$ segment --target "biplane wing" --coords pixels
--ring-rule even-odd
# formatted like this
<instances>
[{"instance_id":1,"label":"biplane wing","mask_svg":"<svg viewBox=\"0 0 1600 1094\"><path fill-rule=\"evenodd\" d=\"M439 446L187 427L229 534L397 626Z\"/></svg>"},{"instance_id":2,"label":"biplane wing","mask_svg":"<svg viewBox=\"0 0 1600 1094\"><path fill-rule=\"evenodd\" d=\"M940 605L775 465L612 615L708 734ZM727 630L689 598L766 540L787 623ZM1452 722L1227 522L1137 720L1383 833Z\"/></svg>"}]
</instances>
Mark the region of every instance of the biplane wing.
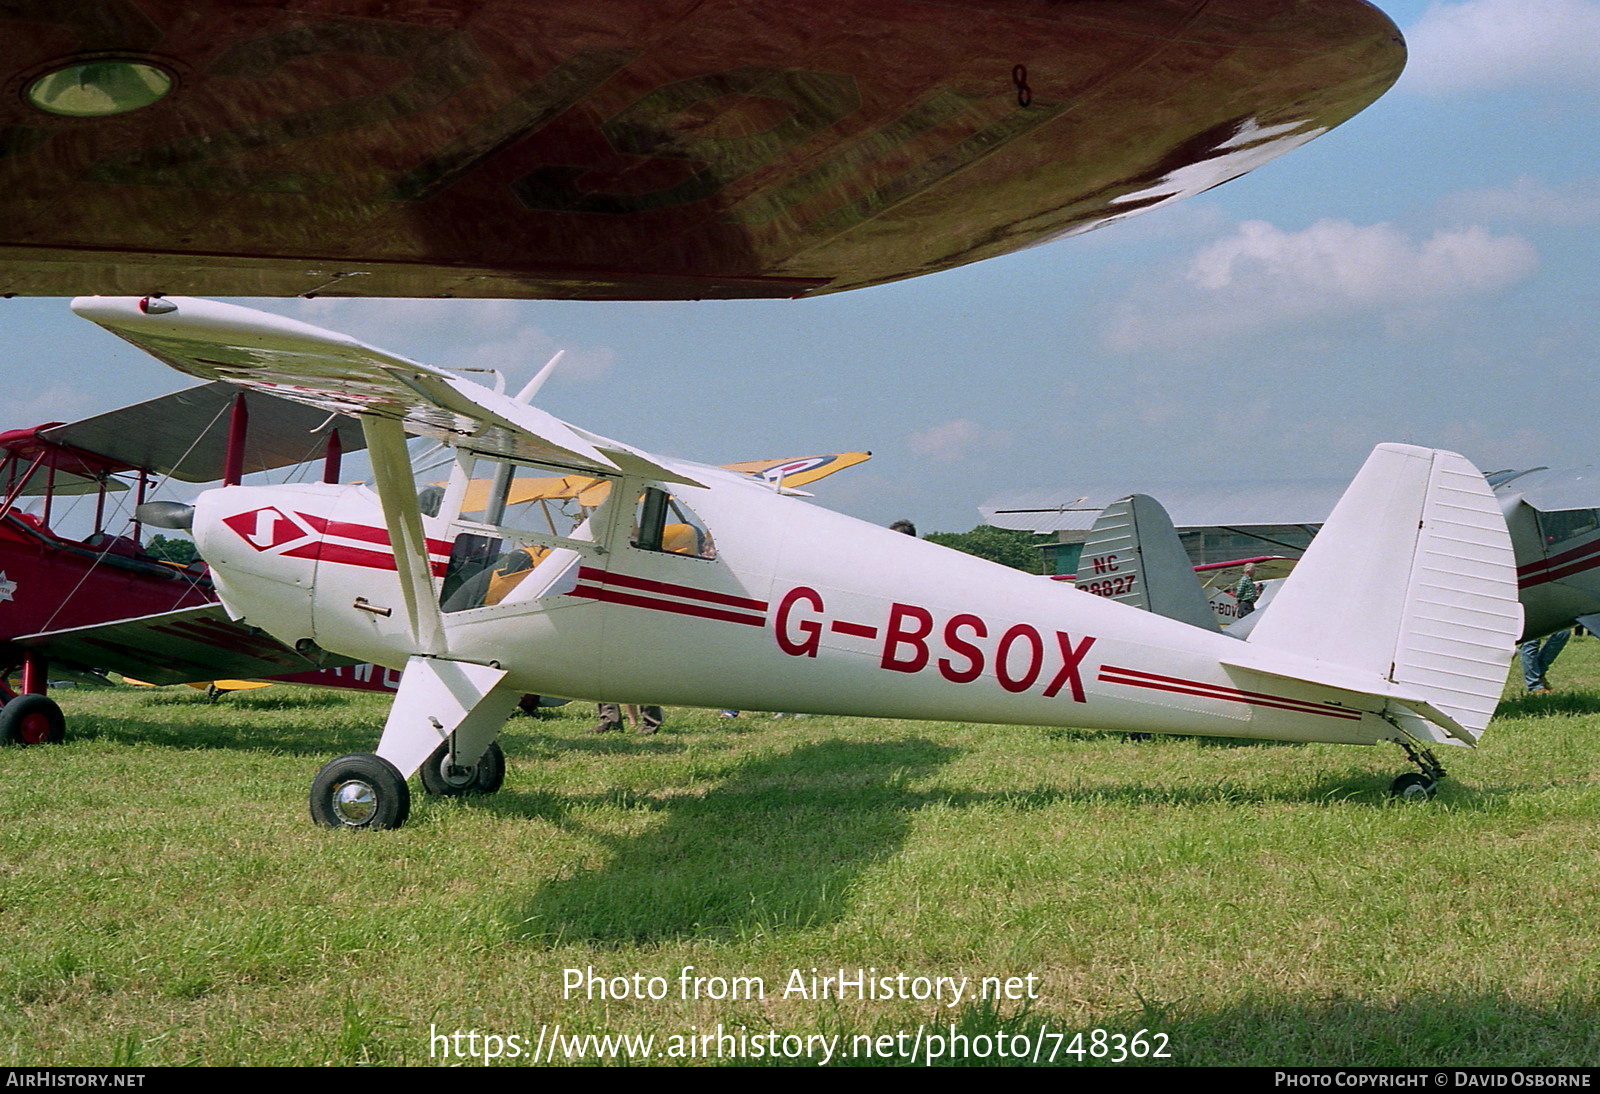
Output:
<instances>
[{"instance_id":1,"label":"biplane wing","mask_svg":"<svg viewBox=\"0 0 1600 1094\"><path fill-rule=\"evenodd\" d=\"M1112 222L1224 183L1342 123L1382 94L1401 73L1405 48L1392 21L1364 0L1093 0L949 0L945 3L751 0L488 0L461 5L412 0L348 0L332 6L237 0L11 0L0 8L0 129L6 136L0 162L0 292L10 295L136 294L429 296L606 299L786 298L852 289L943 270Z\"/></svg>"},{"instance_id":2,"label":"biplane wing","mask_svg":"<svg viewBox=\"0 0 1600 1094\"><path fill-rule=\"evenodd\" d=\"M38 435L49 443L91 453L107 461L197 484L222 479L231 413L241 389L228 383L215 382L172 393L74 422L39 428ZM359 425L347 416L330 419L328 412L256 392L243 392L249 428L244 436L241 459L244 474L268 471L323 458L330 434L337 434L339 451L348 454L365 445Z\"/></svg>"},{"instance_id":3,"label":"biplane wing","mask_svg":"<svg viewBox=\"0 0 1600 1094\"><path fill-rule=\"evenodd\" d=\"M355 659L320 652L316 659L298 653L252 627L231 620L222 605L216 603L164 613L18 637L14 644L57 662L109 670L153 684L178 684L227 677L268 677L358 663Z\"/></svg>"}]
</instances>

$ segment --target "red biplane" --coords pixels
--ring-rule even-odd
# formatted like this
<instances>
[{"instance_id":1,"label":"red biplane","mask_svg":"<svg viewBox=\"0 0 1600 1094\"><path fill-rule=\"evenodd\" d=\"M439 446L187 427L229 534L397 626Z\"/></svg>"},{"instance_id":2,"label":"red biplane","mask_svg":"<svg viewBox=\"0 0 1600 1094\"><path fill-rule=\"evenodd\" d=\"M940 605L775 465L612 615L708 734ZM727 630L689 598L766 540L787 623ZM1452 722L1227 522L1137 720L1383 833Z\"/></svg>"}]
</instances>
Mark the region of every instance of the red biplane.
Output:
<instances>
[{"instance_id":1,"label":"red biplane","mask_svg":"<svg viewBox=\"0 0 1600 1094\"><path fill-rule=\"evenodd\" d=\"M57 423L0 433L0 691L0 743L48 743L62 739L65 718L47 694L51 665L89 671L111 669L155 683L179 683L225 676L272 676L351 664L349 659L305 656L229 619L217 603L204 565L175 565L145 553L138 510L159 477L189 482L240 481L241 476L323 458L325 475L338 475L339 455L365 445L355 422L250 392L241 400L228 384L208 384L72 423ZM95 499L87 535L65 533L61 527L87 517L62 513L70 499L84 505ZM134 508L108 504L112 498L132 492ZM20 668L20 688L6 682Z\"/></svg>"}]
</instances>

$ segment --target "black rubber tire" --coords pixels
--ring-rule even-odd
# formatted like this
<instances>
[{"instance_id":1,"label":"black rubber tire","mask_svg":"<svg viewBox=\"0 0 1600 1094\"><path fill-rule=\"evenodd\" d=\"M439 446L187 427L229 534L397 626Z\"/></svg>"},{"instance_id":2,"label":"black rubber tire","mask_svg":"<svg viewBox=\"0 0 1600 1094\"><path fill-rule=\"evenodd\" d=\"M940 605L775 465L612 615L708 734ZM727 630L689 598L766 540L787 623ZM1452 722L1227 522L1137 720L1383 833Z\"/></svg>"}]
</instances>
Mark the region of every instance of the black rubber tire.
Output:
<instances>
[{"instance_id":1,"label":"black rubber tire","mask_svg":"<svg viewBox=\"0 0 1600 1094\"><path fill-rule=\"evenodd\" d=\"M1436 792L1436 781L1428 776L1419 772L1407 772L1396 778L1390 788L1390 795L1399 800L1411 802L1419 802L1428 800L1434 797Z\"/></svg>"},{"instance_id":2,"label":"black rubber tire","mask_svg":"<svg viewBox=\"0 0 1600 1094\"><path fill-rule=\"evenodd\" d=\"M374 754L349 754L330 761L322 768L312 782L309 799L310 813L315 823L323 827L367 829L393 829L404 825L409 813L410 793L406 781L392 763Z\"/></svg>"},{"instance_id":3,"label":"black rubber tire","mask_svg":"<svg viewBox=\"0 0 1600 1094\"><path fill-rule=\"evenodd\" d=\"M505 771L505 757L498 742L492 742L467 775L451 775L446 772L449 756L449 742L445 742L425 761L420 770L421 782L425 793L436 796L453 797L471 794L492 794L503 786Z\"/></svg>"},{"instance_id":4,"label":"black rubber tire","mask_svg":"<svg viewBox=\"0 0 1600 1094\"><path fill-rule=\"evenodd\" d=\"M58 705L46 695L23 693L6 702L0 709L0 745L24 746L42 744L60 744L65 738L65 718Z\"/></svg>"}]
</instances>

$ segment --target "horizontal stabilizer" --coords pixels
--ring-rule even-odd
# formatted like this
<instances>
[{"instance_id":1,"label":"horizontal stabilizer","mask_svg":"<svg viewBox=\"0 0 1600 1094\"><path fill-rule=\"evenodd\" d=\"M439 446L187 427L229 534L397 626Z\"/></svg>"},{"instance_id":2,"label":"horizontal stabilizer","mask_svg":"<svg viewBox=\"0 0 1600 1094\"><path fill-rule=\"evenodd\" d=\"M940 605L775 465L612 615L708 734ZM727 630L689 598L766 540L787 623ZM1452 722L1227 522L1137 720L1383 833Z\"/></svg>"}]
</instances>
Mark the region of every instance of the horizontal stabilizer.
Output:
<instances>
[{"instance_id":1,"label":"horizontal stabilizer","mask_svg":"<svg viewBox=\"0 0 1600 1094\"><path fill-rule=\"evenodd\" d=\"M1482 475L1458 454L1403 445L1381 445L1375 450L1246 641L1253 650L1279 652L1322 664L1321 672L1350 682L1334 685L1385 697L1466 744L1475 742L1496 709L1521 620L1510 537L1498 503Z\"/></svg>"}]
</instances>

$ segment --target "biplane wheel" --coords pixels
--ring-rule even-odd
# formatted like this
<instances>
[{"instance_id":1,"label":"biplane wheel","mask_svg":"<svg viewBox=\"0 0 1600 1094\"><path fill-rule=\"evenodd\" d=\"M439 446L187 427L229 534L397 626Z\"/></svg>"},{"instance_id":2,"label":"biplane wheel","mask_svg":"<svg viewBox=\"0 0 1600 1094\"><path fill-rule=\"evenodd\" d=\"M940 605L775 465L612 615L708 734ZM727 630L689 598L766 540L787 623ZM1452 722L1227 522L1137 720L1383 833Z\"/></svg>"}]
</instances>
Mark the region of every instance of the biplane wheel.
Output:
<instances>
[{"instance_id":1,"label":"biplane wheel","mask_svg":"<svg viewBox=\"0 0 1600 1094\"><path fill-rule=\"evenodd\" d=\"M392 829L403 825L409 813L410 793L406 781L392 763L374 754L349 754L330 761L320 770L312 783L309 802L312 819L321 826L339 828Z\"/></svg>"},{"instance_id":2,"label":"biplane wheel","mask_svg":"<svg viewBox=\"0 0 1600 1094\"><path fill-rule=\"evenodd\" d=\"M1409 802L1422 802L1432 799L1436 793L1436 780L1419 772L1407 772L1396 778L1390 788L1390 795L1399 800Z\"/></svg>"},{"instance_id":3,"label":"biplane wheel","mask_svg":"<svg viewBox=\"0 0 1600 1094\"><path fill-rule=\"evenodd\" d=\"M65 735L65 718L58 705L45 695L25 693L17 696L0 707L0 743L20 746L62 743Z\"/></svg>"},{"instance_id":4,"label":"biplane wheel","mask_svg":"<svg viewBox=\"0 0 1600 1094\"><path fill-rule=\"evenodd\" d=\"M430 795L452 797L470 794L492 794L502 786L505 772L505 757L498 742L492 742L474 766L451 765L448 740L440 746L425 762L420 771L423 789Z\"/></svg>"}]
</instances>

